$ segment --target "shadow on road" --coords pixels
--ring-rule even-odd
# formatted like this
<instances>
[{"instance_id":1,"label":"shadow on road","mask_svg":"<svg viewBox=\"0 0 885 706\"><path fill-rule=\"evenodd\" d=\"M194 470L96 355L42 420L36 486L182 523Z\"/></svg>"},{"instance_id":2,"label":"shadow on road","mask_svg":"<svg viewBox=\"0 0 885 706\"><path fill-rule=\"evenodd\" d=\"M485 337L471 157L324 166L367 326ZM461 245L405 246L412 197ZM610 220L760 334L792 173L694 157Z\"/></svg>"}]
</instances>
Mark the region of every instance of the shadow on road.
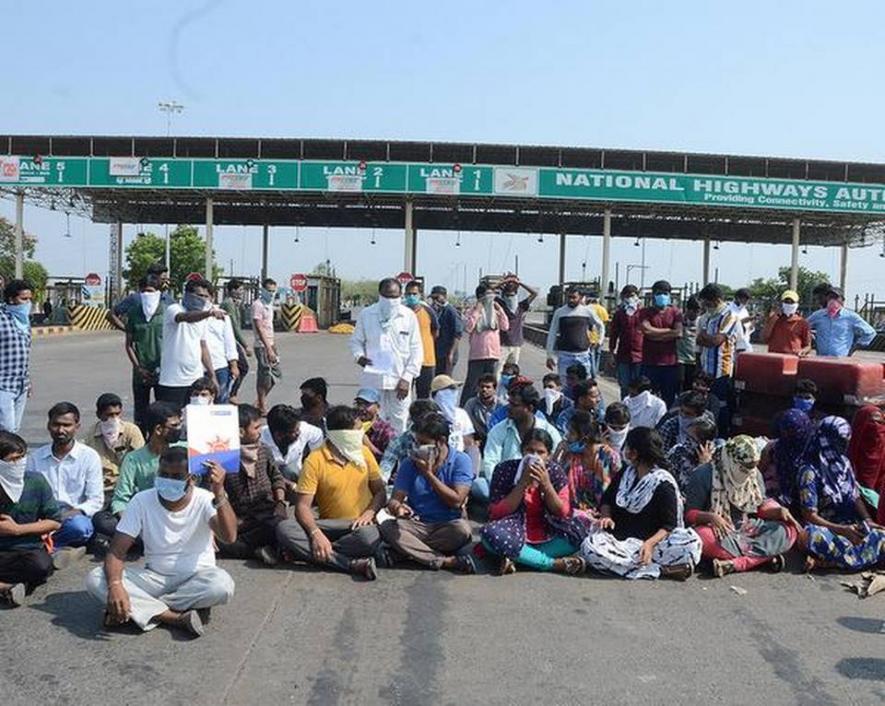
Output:
<instances>
[{"instance_id":1,"label":"shadow on road","mask_svg":"<svg viewBox=\"0 0 885 706\"><path fill-rule=\"evenodd\" d=\"M843 676L850 679L860 679L876 681L885 681L885 659L881 658L846 658L839 661L836 665L836 670Z\"/></svg>"},{"instance_id":2,"label":"shadow on road","mask_svg":"<svg viewBox=\"0 0 885 706\"><path fill-rule=\"evenodd\" d=\"M882 620L874 618L868 618L852 616L844 616L837 619L837 622L842 626L852 630L860 632L878 634L882 631L885 624Z\"/></svg>"}]
</instances>

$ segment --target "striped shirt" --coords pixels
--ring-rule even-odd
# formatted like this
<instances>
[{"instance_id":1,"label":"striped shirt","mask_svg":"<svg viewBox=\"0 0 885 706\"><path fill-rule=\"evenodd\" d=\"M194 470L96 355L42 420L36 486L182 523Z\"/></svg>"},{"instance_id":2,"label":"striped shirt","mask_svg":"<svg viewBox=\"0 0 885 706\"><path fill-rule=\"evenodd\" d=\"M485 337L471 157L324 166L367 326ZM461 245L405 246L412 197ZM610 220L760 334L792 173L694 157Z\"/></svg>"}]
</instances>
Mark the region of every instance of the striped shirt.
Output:
<instances>
[{"instance_id":1,"label":"striped shirt","mask_svg":"<svg viewBox=\"0 0 885 706\"><path fill-rule=\"evenodd\" d=\"M738 334L737 329L739 322L733 311L727 306L723 304L716 312L703 315L698 322L698 330L712 336L721 334L726 338L719 346L699 346L700 361L703 371L715 379L732 375L734 366L736 340Z\"/></svg>"},{"instance_id":2,"label":"striped shirt","mask_svg":"<svg viewBox=\"0 0 885 706\"><path fill-rule=\"evenodd\" d=\"M12 315L8 313L5 308L0 308L0 390L16 394L23 392L28 387L31 337L30 328L24 329L17 324Z\"/></svg>"},{"instance_id":3,"label":"striped shirt","mask_svg":"<svg viewBox=\"0 0 885 706\"><path fill-rule=\"evenodd\" d=\"M18 524L28 524L43 520L61 521L61 510L46 479L40 474L26 472L24 476L24 487L18 502L14 503L0 489L0 515L9 515ZM42 544L40 535L21 535L19 536L0 536L0 551L27 550L39 548Z\"/></svg>"}]
</instances>

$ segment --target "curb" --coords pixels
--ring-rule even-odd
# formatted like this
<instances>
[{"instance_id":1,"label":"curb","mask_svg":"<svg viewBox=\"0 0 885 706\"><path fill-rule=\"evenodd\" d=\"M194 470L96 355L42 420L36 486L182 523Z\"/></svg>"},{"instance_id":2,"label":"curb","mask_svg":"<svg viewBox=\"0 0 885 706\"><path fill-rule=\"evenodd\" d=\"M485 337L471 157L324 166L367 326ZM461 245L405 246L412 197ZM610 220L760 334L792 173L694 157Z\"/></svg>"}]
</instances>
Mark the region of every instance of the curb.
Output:
<instances>
[{"instance_id":1,"label":"curb","mask_svg":"<svg viewBox=\"0 0 885 706\"><path fill-rule=\"evenodd\" d=\"M31 332L33 338L39 338L52 337L61 335L78 334L84 334L101 333L107 331L93 330L87 330L77 329L69 325L61 325L57 326L46 326L32 327Z\"/></svg>"}]
</instances>

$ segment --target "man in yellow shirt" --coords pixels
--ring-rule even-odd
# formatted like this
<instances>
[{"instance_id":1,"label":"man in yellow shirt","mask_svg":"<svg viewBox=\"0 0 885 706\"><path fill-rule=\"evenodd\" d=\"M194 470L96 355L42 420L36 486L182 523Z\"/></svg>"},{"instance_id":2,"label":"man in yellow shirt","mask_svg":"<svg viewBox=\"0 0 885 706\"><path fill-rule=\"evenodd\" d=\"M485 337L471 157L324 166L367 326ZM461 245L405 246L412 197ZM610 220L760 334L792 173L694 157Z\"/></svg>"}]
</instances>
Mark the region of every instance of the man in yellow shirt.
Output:
<instances>
[{"instance_id":1,"label":"man in yellow shirt","mask_svg":"<svg viewBox=\"0 0 885 706\"><path fill-rule=\"evenodd\" d=\"M386 503L386 489L373 453L364 445L361 421L355 409L340 406L330 409L326 417L327 439L325 444L310 454L304 464L296 489L295 520L281 521L276 530L280 550L292 554L295 559L373 580L377 578L374 555L379 548L381 540L374 516ZM312 507L315 498L320 519L315 519Z\"/></svg>"},{"instance_id":2,"label":"man in yellow shirt","mask_svg":"<svg viewBox=\"0 0 885 706\"><path fill-rule=\"evenodd\" d=\"M422 284L418 281L411 281L406 286L403 304L414 312L418 322L423 351L423 357L420 375L415 379L416 399L430 399L430 385L435 374L436 364L435 341L439 334L439 323L437 315L433 308L423 300Z\"/></svg>"},{"instance_id":3,"label":"man in yellow shirt","mask_svg":"<svg viewBox=\"0 0 885 706\"><path fill-rule=\"evenodd\" d=\"M588 333L590 346L589 351L591 368L588 372L589 377L594 378L599 374L600 370L601 353L603 340L599 333L595 328L591 327ZM605 327L610 318L608 311L603 305L599 303L599 296L597 292L591 290L586 297L587 305L592 309Z\"/></svg>"}]
</instances>

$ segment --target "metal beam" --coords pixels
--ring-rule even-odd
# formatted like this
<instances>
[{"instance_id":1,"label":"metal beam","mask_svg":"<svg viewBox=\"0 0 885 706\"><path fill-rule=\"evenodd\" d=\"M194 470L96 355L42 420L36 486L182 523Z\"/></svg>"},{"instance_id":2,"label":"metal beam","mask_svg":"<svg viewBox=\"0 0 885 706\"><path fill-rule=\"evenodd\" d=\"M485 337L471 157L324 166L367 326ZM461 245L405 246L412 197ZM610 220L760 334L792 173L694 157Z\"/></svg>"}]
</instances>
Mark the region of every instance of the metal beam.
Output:
<instances>
[{"instance_id":1,"label":"metal beam","mask_svg":"<svg viewBox=\"0 0 885 706\"><path fill-rule=\"evenodd\" d=\"M600 285L600 293L601 301L605 304L608 293L610 263L611 229L611 220L612 212L610 208L605 208L603 215L602 257Z\"/></svg>"},{"instance_id":2,"label":"metal beam","mask_svg":"<svg viewBox=\"0 0 885 706\"><path fill-rule=\"evenodd\" d=\"M123 269L123 225L122 221L117 221L114 235L116 248L115 259L113 264L114 284L116 296L121 297L124 290L122 273Z\"/></svg>"},{"instance_id":3,"label":"metal beam","mask_svg":"<svg viewBox=\"0 0 885 706\"><path fill-rule=\"evenodd\" d=\"M839 277L840 287L844 296L847 282L847 272L849 248L847 243L843 243L841 247L840 270Z\"/></svg>"},{"instance_id":4,"label":"metal beam","mask_svg":"<svg viewBox=\"0 0 885 706\"><path fill-rule=\"evenodd\" d=\"M798 289L799 248L800 246L800 218L794 218L792 224L791 264L790 281L790 287L793 291Z\"/></svg>"},{"instance_id":5,"label":"metal beam","mask_svg":"<svg viewBox=\"0 0 885 706\"><path fill-rule=\"evenodd\" d=\"M205 276L207 280L211 282L213 278L214 268L213 245L213 220L214 216L213 209L214 206L212 197L207 197L205 204L206 242L205 245L206 249L205 254Z\"/></svg>"},{"instance_id":6,"label":"metal beam","mask_svg":"<svg viewBox=\"0 0 885 706\"><path fill-rule=\"evenodd\" d=\"M416 261L417 233L414 225L413 202L411 199L406 199L404 203L404 259L403 270L417 276L416 269Z\"/></svg>"},{"instance_id":7,"label":"metal beam","mask_svg":"<svg viewBox=\"0 0 885 706\"><path fill-rule=\"evenodd\" d=\"M709 284L711 249L711 242L709 237L705 237L703 244L703 257L702 280L702 286Z\"/></svg>"},{"instance_id":8,"label":"metal beam","mask_svg":"<svg viewBox=\"0 0 885 706\"><path fill-rule=\"evenodd\" d=\"M261 275L262 281L268 277L268 250L269 228L268 224L265 223L262 228L262 240L261 263Z\"/></svg>"},{"instance_id":9,"label":"metal beam","mask_svg":"<svg viewBox=\"0 0 885 706\"><path fill-rule=\"evenodd\" d=\"M567 237L566 233L560 233L559 240L559 274L558 283L562 283L565 282L566 274L566 241Z\"/></svg>"},{"instance_id":10,"label":"metal beam","mask_svg":"<svg viewBox=\"0 0 885 706\"><path fill-rule=\"evenodd\" d=\"M24 260L23 245L23 225L24 203L24 191L19 191L16 195L16 200L14 236L14 272L16 280L23 278L23 264Z\"/></svg>"}]
</instances>

